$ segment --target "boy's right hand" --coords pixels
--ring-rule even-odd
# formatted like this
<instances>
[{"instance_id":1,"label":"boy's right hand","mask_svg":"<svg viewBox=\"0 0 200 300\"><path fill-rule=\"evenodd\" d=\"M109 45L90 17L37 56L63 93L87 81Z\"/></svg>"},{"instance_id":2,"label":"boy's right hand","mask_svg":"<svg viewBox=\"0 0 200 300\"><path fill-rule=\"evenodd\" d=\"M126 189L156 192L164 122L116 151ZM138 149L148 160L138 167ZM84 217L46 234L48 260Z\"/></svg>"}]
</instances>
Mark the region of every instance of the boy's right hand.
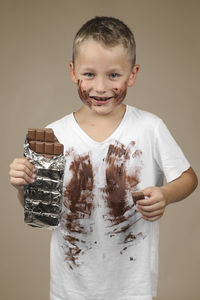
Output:
<instances>
[{"instance_id":1,"label":"boy's right hand","mask_svg":"<svg viewBox=\"0 0 200 300\"><path fill-rule=\"evenodd\" d=\"M10 182L18 191L22 191L24 189L24 185L35 182L36 176L36 170L33 164L31 164L27 158L17 158L13 160L13 161L10 165L10 173L9 171L10 178Z\"/></svg>"}]
</instances>

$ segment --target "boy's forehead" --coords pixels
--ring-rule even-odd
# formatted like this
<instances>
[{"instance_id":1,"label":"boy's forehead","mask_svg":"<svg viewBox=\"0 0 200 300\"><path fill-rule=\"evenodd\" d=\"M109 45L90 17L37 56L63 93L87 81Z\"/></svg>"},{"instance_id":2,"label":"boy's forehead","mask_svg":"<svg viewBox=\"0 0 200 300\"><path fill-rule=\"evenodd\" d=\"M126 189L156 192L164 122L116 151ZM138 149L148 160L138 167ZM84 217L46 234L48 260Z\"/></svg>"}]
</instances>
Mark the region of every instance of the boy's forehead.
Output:
<instances>
[{"instance_id":1,"label":"boy's forehead","mask_svg":"<svg viewBox=\"0 0 200 300\"><path fill-rule=\"evenodd\" d=\"M121 43L117 43L114 45L107 45L105 44L101 41L97 41L91 38L90 38L81 42L78 46L78 50L87 48L88 49L97 48L101 48L105 50L112 51L120 50L122 51L126 51L125 47Z\"/></svg>"},{"instance_id":2,"label":"boy's forehead","mask_svg":"<svg viewBox=\"0 0 200 300\"><path fill-rule=\"evenodd\" d=\"M126 60L126 58L129 62L129 55L127 50L122 44L118 44L114 46L109 46L105 45L101 42L96 41L92 39L88 39L79 44L76 50L76 55L75 60L78 58L90 60L94 59L99 56L107 58L113 60L123 59Z\"/></svg>"}]
</instances>

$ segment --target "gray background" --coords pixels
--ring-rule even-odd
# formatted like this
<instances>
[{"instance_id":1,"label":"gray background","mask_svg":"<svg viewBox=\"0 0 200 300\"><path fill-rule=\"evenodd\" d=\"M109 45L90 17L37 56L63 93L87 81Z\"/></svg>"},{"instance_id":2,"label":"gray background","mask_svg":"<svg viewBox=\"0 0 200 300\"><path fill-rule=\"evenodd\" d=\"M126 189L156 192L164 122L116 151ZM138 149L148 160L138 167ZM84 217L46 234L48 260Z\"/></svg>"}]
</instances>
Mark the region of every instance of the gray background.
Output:
<instances>
[{"instance_id":1,"label":"gray background","mask_svg":"<svg viewBox=\"0 0 200 300\"><path fill-rule=\"evenodd\" d=\"M14 157L22 157L25 134L28 127L42 127L78 108L80 103L76 90L76 86L72 84L69 75L69 64L73 37L83 22L97 15L102 15L118 17L127 23L135 33L137 45L137 62L141 67L135 86L129 90L126 103L159 115L165 122L198 175L200 174L199 161L200 146L199 139L200 125L199 118L200 106L199 91L200 65L199 61L200 45L200 1L182 1L146 0L138 1L102 1L33 0L6 0L0 2L0 31L1 41L0 54L1 78L0 82L1 116L0 120L1 140L1 190L0 231L1 237L0 260L0 287L2 300L47 300L49 296L49 244L51 235L51 231L31 228L23 223L23 209L16 199L16 192L9 184L8 168ZM200 251L199 188L188 199L180 203L170 205L161 221L160 244L159 285L157 300L200 300Z\"/></svg>"}]
</instances>

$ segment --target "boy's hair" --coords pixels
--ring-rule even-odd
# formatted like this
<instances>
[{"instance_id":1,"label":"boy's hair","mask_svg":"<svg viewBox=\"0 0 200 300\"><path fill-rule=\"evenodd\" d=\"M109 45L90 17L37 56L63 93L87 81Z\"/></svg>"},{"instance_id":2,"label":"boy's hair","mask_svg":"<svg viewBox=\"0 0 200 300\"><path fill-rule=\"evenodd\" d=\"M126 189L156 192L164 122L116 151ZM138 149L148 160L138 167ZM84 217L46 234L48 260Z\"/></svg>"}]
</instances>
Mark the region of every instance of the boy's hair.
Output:
<instances>
[{"instance_id":1,"label":"boy's hair","mask_svg":"<svg viewBox=\"0 0 200 300\"><path fill-rule=\"evenodd\" d=\"M127 25L120 20L112 17L95 17L84 24L77 33L74 39L73 46L73 53L72 60L74 64L77 53L78 47L82 42L91 38L95 41L102 43L105 47L113 47L119 45L123 45L127 52L130 58L132 68L135 64L136 60L136 46L134 36L132 32Z\"/></svg>"}]
</instances>

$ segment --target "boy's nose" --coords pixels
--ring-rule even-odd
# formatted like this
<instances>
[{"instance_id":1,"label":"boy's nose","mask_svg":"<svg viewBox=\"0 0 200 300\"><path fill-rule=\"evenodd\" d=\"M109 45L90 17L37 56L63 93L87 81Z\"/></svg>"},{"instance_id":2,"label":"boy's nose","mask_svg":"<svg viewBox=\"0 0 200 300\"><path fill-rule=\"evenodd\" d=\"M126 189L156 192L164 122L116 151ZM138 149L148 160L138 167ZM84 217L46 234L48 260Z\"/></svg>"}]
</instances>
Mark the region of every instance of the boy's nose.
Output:
<instances>
[{"instance_id":1,"label":"boy's nose","mask_svg":"<svg viewBox=\"0 0 200 300\"><path fill-rule=\"evenodd\" d=\"M97 93L102 94L106 92L106 85L104 79L100 78L98 80L97 78L94 85L94 89Z\"/></svg>"}]
</instances>

